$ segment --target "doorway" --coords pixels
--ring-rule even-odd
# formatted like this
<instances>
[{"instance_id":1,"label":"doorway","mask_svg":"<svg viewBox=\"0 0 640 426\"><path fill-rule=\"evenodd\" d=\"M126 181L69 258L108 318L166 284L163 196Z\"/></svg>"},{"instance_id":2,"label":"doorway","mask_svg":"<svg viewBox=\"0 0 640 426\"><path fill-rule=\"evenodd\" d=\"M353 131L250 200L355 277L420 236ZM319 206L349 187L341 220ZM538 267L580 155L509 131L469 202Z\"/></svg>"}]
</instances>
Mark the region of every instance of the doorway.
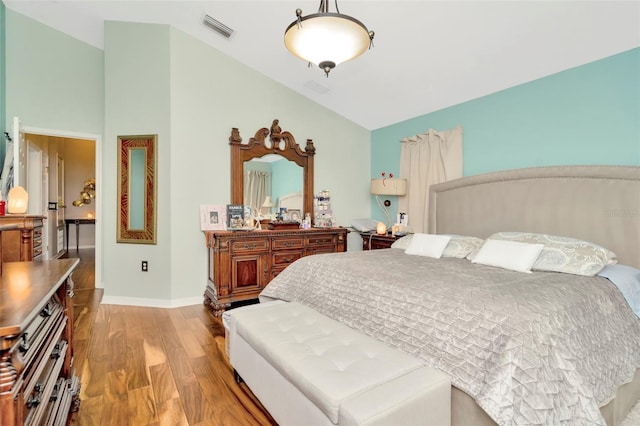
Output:
<instances>
[{"instance_id":1,"label":"doorway","mask_svg":"<svg viewBox=\"0 0 640 426\"><path fill-rule=\"evenodd\" d=\"M33 144L42 150L39 164L43 164L46 157L47 162L41 170L37 181L41 186L42 205L46 205L45 216L49 225L47 250L48 258L55 258L65 253L61 248L66 245L64 239L69 238L65 229L65 219L90 217L95 219L93 241L95 288L103 288L101 269L101 255L102 227L100 221L102 199L101 166L102 139L100 135L80 133L62 130L37 128L24 125L21 130L29 147ZM73 206L73 201L80 197L85 181L95 178L95 198L91 199L90 207L82 209ZM70 240L67 256L76 249L76 232L81 236L85 234L82 241L86 241L89 229L85 227L80 231L78 226L70 226L68 232L74 234ZM65 157L65 145L69 145L69 150L66 154L74 161L82 161L85 165L77 170ZM38 172L28 167L27 172L30 183L36 178L31 175ZM81 160L77 159L79 150L84 152ZM84 149L92 144L93 149ZM29 162L31 159L31 152L29 148ZM34 161L38 161L36 154L34 154Z\"/></svg>"}]
</instances>

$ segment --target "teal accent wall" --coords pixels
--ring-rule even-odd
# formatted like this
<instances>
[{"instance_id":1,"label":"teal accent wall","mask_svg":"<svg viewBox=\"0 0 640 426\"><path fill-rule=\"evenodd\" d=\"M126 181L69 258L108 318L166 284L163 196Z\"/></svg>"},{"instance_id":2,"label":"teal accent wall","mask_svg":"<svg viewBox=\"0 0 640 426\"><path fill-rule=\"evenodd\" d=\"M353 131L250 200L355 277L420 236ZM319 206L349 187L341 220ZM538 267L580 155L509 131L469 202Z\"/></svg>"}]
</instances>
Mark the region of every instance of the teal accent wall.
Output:
<instances>
[{"instance_id":1,"label":"teal accent wall","mask_svg":"<svg viewBox=\"0 0 640 426\"><path fill-rule=\"evenodd\" d=\"M443 130L462 125L464 150L464 176L494 171L537 166L564 165L640 165L640 47L619 54L483 97L372 131L371 145L371 177L377 177L381 171L397 173L399 169L401 139L421 133L430 128ZM372 212L379 210L373 199ZM395 203L392 199L392 214L395 214Z\"/></svg>"},{"instance_id":2,"label":"teal accent wall","mask_svg":"<svg viewBox=\"0 0 640 426\"><path fill-rule=\"evenodd\" d=\"M272 194L274 202L278 205L280 197L297 192L302 192L304 188L302 188L304 179L303 174L303 169L294 162L284 159L282 159L271 163L272 173Z\"/></svg>"},{"instance_id":3,"label":"teal accent wall","mask_svg":"<svg viewBox=\"0 0 640 426\"><path fill-rule=\"evenodd\" d=\"M253 161L245 162L244 170L255 170L267 172L271 174L271 183L270 187L267 191L267 195L270 195L277 206L281 196L297 192L302 192L303 180L303 169L294 162L283 158L276 161L270 162Z\"/></svg>"},{"instance_id":4,"label":"teal accent wall","mask_svg":"<svg viewBox=\"0 0 640 426\"><path fill-rule=\"evenodd\" d=\"M432 128L442 130L462 125L464 134L464 175L473 175L486 172L535 166L587 164L626 165L640 165L640 47L632 50L483 97L373 131L371 168L374 178L381 171L397 171L399 167L400 140Z\"/></svg>"}]
</instances>

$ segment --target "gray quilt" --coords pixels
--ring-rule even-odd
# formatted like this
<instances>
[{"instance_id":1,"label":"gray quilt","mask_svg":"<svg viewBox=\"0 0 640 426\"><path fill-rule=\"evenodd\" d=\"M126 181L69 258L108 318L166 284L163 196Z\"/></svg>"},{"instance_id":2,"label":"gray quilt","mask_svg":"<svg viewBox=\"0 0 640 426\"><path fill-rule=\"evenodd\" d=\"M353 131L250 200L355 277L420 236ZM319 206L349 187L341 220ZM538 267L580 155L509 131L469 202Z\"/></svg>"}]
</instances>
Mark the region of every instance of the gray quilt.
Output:
<instances>
[{"instance_id":1,"label":"gray quilt","mask_svg":"<svg viewBox=\"0 0 640 426\"><path fill-rule=\"evenodd\" d=\"M438 259L406 255L402 250L388 249L372 251L317 255L300 259L286 269L265 288L260 296L303 303L322 313L417 357L451 376L453 385L469 394L500 425L525 424L605 424L598 408L613 399L617 387L631 380L636 369L640 367L640 322L615 286L602 277L588 277L546 272L522 273L473 264L469 260L448 258Z\"/></svg>"}]
</instances>

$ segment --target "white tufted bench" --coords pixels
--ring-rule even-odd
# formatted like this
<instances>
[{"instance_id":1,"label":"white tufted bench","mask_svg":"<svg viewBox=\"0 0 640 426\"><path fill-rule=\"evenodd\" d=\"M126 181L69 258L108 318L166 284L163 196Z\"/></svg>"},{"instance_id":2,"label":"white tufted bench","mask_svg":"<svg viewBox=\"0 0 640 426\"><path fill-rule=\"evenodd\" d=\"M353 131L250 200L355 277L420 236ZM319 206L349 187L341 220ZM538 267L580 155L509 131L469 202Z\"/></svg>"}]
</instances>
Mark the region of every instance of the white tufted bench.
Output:
<instances>
[{"instance_id":1,"label":"white tufted bench","mask_svg":"<svg viewBox=\"0 0 640 426\"><path fill-rule=\"evenodd\" d=\"M450 425L450 379L441 372L423 365L415 358L333 320L302 304L276 301L233 309L225 312L223 319L228 332L230 361L235 370L280 425L433 425Z\"/></svg>"}]
</instances>

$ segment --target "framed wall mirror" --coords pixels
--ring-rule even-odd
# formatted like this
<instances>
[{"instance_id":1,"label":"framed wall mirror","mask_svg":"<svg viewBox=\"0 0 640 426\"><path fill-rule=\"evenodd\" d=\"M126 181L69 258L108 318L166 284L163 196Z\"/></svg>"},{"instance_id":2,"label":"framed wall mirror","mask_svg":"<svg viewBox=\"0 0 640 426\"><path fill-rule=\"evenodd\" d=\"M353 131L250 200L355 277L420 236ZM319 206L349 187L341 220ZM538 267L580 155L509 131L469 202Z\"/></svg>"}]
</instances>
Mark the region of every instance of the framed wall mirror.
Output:
<instances>
[{"instance_id":1,"label":"framed wall mirror","mask_svg":"<svg viewBox=\"0 0 640 426\"><path fill-rule=\"evenodd\" d=\"M156 244L156 205L157 181L156 177L157 157L157 135L135 135L133 136L118 136L118 197L119 205L117 231L117 243Z\"/></svg>"},{"instance_id":2,"label":"framed wall mirror","mask_svg":"<svg viewBox=\"0 0 640 426\"><path fill-rule=\"evenodd\" d=\"M248 171L260 170L260 166L255 166L255 160L270 160L272 173L268 184L269 188L265 193L272 198L276 192L282 195L290 195L297 192L302 194L302 214L309 212L313 218L314 168L314 162L315 148L311 139L307 139L305 148L302 150L291 133L287 131L281 131L277 118L269 128L260 128L246 144L242 144L242 139L237 128L233 128L229 140L231 148L231 203L236 204L252 205L248 200L246 180ZM257 206L251 206L256 210L262 207L261 203ZM272 200L277 203L277 199Z\"/></svg>"}]
</instances>

